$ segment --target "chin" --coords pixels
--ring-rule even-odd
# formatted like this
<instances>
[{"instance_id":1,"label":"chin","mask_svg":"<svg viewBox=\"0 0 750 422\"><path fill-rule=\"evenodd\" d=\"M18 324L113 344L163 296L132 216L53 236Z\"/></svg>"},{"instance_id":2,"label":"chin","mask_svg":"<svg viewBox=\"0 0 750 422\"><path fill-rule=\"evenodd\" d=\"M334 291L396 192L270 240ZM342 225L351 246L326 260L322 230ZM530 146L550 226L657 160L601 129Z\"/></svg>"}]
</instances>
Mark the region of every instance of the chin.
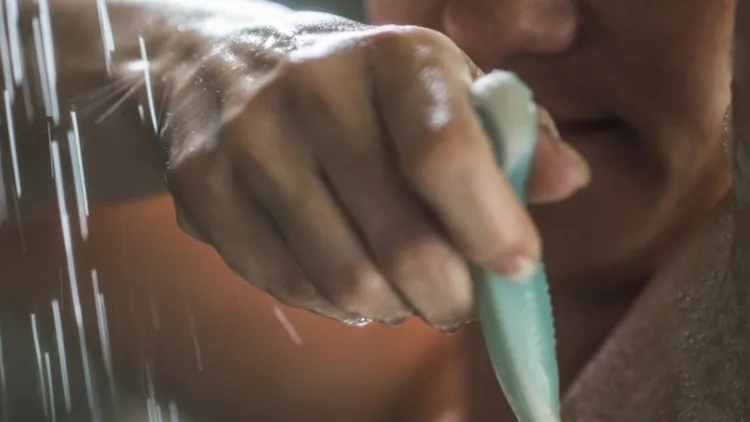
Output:
<instances>
[{"instance_id":1,"label":"chin","mask_svg":"<svg viewBox=\"0 0 750 422\"><path fill-rule=\"evenodd\" d=\"M664 202L664 193L668 186L662 175L658 158L644 150L645 142L635 136L632 130L617 121L585 128L561 128L561 136L581 153L591 166L592 176L591 184L566 201L555 204L532 207L531 212L541 232L545 260L553 283L578 283L582 280L601 279L604 284L609 280L640 277L654 269L653 251L669 230L669 204Z\"/></svg>"}]
</instances>

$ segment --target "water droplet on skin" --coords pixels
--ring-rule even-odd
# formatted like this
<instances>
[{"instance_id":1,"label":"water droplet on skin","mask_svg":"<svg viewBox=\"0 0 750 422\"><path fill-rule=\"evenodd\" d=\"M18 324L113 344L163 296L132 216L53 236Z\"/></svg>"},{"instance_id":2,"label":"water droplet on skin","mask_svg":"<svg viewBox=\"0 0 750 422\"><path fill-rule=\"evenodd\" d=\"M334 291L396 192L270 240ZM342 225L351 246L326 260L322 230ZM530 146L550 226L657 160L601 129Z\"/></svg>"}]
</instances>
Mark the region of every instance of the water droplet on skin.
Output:
<instances>
[{"instance_id":1,"label":"water droplet on skin","mask_svg":"<svg viewBox=\"0 0 750 422\"><path fill-rule=\"evenodd\" d=\"M372 322L372 319L364 317L358 319L344 322L348 325L355 327L364 327L368 325Z\"/></svg>"}]
</instances>

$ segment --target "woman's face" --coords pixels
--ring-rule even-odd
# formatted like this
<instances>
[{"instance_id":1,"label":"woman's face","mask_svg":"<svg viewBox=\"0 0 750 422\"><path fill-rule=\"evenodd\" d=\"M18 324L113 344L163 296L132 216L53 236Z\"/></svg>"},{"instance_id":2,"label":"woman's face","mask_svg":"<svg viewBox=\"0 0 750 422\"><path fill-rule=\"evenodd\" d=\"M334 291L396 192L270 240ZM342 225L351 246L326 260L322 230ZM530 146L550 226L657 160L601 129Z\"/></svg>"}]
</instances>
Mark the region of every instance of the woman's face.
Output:
<instances>
[{"instance_id":1,"label":"woman's face","mask_svg":"<svg viewBox=\"0 0 750 422\"><path fill-rule=\"evenodd\" d=\"M633 278L651 273L689 225L709 209L725 193L729 183L723 153L724 120L730 101L730 48L733 31L734 0L369 0L370 16L375 23L417 24L446 32L485 71L499 67L517 72L534 89L537 100L555 116L564 139L576 147L591 163L593 179L591 186L566 203L533 209L543 236L547 265L557 279Z\"/></svg>"}]
</instances>

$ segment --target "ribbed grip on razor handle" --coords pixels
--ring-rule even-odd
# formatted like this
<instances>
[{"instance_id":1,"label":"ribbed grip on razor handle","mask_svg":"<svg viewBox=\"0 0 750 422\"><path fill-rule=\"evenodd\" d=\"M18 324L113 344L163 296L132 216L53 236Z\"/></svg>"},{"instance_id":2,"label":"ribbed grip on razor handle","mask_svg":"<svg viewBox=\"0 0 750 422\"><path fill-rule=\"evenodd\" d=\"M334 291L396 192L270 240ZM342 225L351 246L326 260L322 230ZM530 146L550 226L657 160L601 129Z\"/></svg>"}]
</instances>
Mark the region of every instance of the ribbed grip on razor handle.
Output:
<instances>
[{"instance_id":1,"label":"ribbed grip on razor handle","mask_svg":"<svg viewBox=\"0 0 750 422\"><path fill-rule=\"evenodd\" d=\"M541 263L534 275L523 283L512 282L501 276L477 267L473 268L476 296L476 307L493 366L507 399L520 422L559 422L559 379L555 348L555 337L551 303L545 271ZM471 87L472 101L492 142L499 164L522 202L526 202L526 185L534 152L537 132L537 114L531 91L511 72L495 71L477 80Z\"/></svg>"}]
</instances>

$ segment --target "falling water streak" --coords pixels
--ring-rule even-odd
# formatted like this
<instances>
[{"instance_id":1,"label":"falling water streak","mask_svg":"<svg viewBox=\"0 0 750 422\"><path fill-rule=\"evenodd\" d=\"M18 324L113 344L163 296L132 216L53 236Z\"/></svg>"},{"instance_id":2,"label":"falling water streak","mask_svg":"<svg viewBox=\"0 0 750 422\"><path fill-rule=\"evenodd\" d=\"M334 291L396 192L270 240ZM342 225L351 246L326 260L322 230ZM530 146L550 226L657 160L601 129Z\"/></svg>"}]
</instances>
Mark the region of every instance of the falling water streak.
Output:
<instances>
[{"instance_id":1,"label":"falling water streak","mask_svg":"<svg viewBox=\"0 0 750 422\"><path fill-rule=\"evenodd\" d=\"M170 417L170 422L180 422L179 410L176 403L174 401L170 401L169 405Z\"/></svg>"},{"instance_id":2,"label":"falling water streak","mask_svg":"<svg viewBox=\"0 0 750 422\"><path fill-rule=\"evenodd\" d=\"M35 48L37 63L37 68L39 75L41 91L45 108L46 116L51 117L53 112L52 109L49 81L47 74L47 69L42 42L41 26L38 18L36 17L32 19L33 39Z\"/></svg>"},{"instance_id":3,"label":"falling water streak","mask_svg":"<svg viewBox=\"0 0 750 422\"><path fill-rule=\"evenodd\" d=\"M4 176L3 163L2 148L0 148L0 228L7 219L8 221L9 213L7 198L7 193Z\"/></svg>"},{"instance_id":4,"label":"falling water streak","mask_svg":"<svg viewBox=\"0 0 750 422\"><path fill-rule=\"evenodd\" d=\"M132 88L133 84L144 79L140 76L131 76L129 77L124 77L108 83L102 87L92 89L84 92L68 100L70 104L81 104L81 108L78 108L79 114L84 115L90 111L110 102L114 98L126 91Z\"/></svg>"},{"instance_id":5,"label":"falling water streak","mask_svg":"<svg viewBox=\"0 0 750 422\"><path fill-rule=\"evenodd\" d=\"M63 331L60 307L58 300L54 299L52 302L53 317L56 334L56 339L60 369L62 381L63 393L67 412L70 413L72 409L72 403L70 389L66 351Z\"/></svg>"},{"instance_id":6,"label":"falling water streak","mask_svg":"<svg viewBox=\"0 0 750 422\"><path fill-rule=\"evenodd\" d=\"M7 0L6 4L7 8L8 29L9 33L11 58L12 59L14 80L16 85L22 85L25 81L25 70L23 53L23 49L21 45L21 39L19 25L19 9L17 0Z\"/></svg>"},{"instance_id":7,"label":"falling water streak","mask_svg":"<svg viewBox=\"0 0 750 422\"><path fill-rule=\"evenodd\" d=\"M26 68L24 68L24 77L22 85L23 100L27 118L27 122L30 124L33 122L35 114L33 101L31 95L31 90L29 84L28 78L26 74Z\"/></svg>"},{"instance_id":8,"label":"falling water streak","mask_svg":"<svg viewBox=\"0 0 750 422\"><path fill-rule=\"evenodd\" d=\"M60 299L59 297L60 303L60 310L64 310L64 293L63 295L64 288L63 271L62 267L58 267L58 274L60 286Z\"/></svg>"},{"instance_id":9,"label":"falling water streak","mask_svg":"<svg viewBox=\"0 0 750 422\"><path fill-rule=\"evenodd\" d=\"M114 38L107 6L106 0L97 0L97 6L104 50L105 57L108 74L113 73L113 64L112 55L115 51L115 47Z\"/></svg>"},{"instance_id":10,"label":"falling water streak","mask_svg":"<svg viewBox=\"0 0 750 422\"><path fill-rule=\"evenodd\" d=\"M139 379L139 384L141 388L141 391L146 397L148 393L147 390L147 384L145 370L143 371L139 371L140 381ZM146 357L145 359L145 347L142 340L141 336L138 337L139 351L139 358L141 363L144 363L145 368Z\"/></svg>"},{"instance_id":11,"label":"falling water streak","mask_svg":"<svg viewBox=\"0 0 750 422\"><path fill-rule=\"evenodd\" d=\"M138 82L132 87L125 92L119 100L118 100L97 119L94 122L98 124L102 122L112 115L116 111L145 83L141 81Z\"/></svg>"},{"instance_id":12,"label":"falling water streak","mask_svg":"<svg viewBox=\"0 0 750 422\"><path fill-rule=\"evenodd\" d=\"M82 167L81 156L79 155L78 146L76 142L74 131L68 131L68 138L69 153L72 166L77 208L78 218L82 240L87 241L89 236L88 215L86 204L86 188L85 183L81 175L83 172Z\"/></svg>"},{"instance_id":13,"label":"falling water streak","mask_svg":"<svg viewBox=\"0 0 750 422\"><path fill-rule=\"evenodd\" d=\"M298 346L301 346L303 343L302 339L285 314L279 306L273 305L272 311L283 327L289 335L292 340L292 342Z\"/></svg>"},{"instance_id":14,"label":"falling water streak","mask_svg":"<svg viewBox=\"0 0 750 422\"><path fill-rule=\"evenodd\" d=\"M2 65L5 84L5 89L10 92L11 98L15 97L14 96L13 74L12 76L13 65L10 58L10 49L6 25L5 12L0 3L0 61Z\"/></svg>"},{"instance_id":15,"label":"falling water streak","mask_svg":"<svg viewBox=\"0 0 750 422\"><path fill-rule=\"evenodd\" d=\"M190 306L188 304L187 309L192 336L192 339L199 371L202 372L203 370L202 356L196 330L194 317Z\"/></svg>"},{"instance_id":16,"label":"falling water streak","mask_svg":"<svg viewBox=\"0 0 750 422\"><path fill-rule=\"evenodd\" d=\"M158 421L157 417L158 413L157 409L158 405L156 401L154 385L150 366L148 362L145 363L145 368L147 384L148 403L148 407L149 421Z\"/></svg>"},{"instance_id":17,"label":"falling water streak","mask_svg":"<svg viewBox=\"0 0 750 422\"><path fill-rule=\"evenodd\" d=\"M58 142L53 140L50 145L52 149L53 163L55 174L55 182L57 199L64 243L67 265L75 318L77 324L81 353L89 410L92 416L95 418L99 415L95 408L94 398L93 383L89 361L90 363L86 340L80 299L75 264L72 247L72 239L68 212L64 192L60 154Z\"/></svg>"},{"instance_id":18,"label":"falling water streak","mask_svg":"<svg viewBox=\"0 0 750 422\"><path fill-rule=\"evenodd\" d=\"M51 370L50 357L49 353L46 351L44 356L46 373L47 386L49 393L49 399L50 413L52 418L52 422L57 422L56 409L56 404L53 386Z\"/></svg>"},{"instance_id":19,"label":"falling water streak","mask_svg":"<svg viewBox=\"0 0 750 422\"><path fill-rule=\"evenodd\" d=\"M110 373L111 371L114 376L114 372L112 368L113 360L112 356L111 339L109 331L108 313L107 310L105 298L103 293L99 293L97 305L101 307L101 314L102 326L104 330L104 334L106 342L109 359Z\"/></svg>"},{"instance_id":20,"label":"falling water streak","mask_svg":"<svg viewBox=\"0 0 750 422\"><path fill-rule=\"evenodd\" d=\"M40 392L44 407L45 417L49 416L48 409L48 404L44 371L41 348L39 339L37 322L35 313L31 313L30 317L32 328L35 352L37 363L38 377Z\"/></svg>"},{"instance_id":21,"label":"falling water streak","mask_svg":"<svg viewBox=\"0 0 750 422\"><path fill-rule=\"evenodd\" d=\"M77 114L75 111L71 111L71 120L72 124L76 155L78 164L77 169L77 177L80 181L82 188L81 193L86 216L90 216L89 209L89 203L87 189L86 190L87 183L83 163L81 143L81 139Z\"/></svg>"},{"instance_id":22,"label":"falling water streak","mask_svg":"<svg viewBox=\"0 0 750 422\"><path fill-rule=\"evenodd\" d=\"M150 62L147 53L145 43L143 37L138 37L144 75L147 92L147 97L149 104L149 110L152 121L154 133L158 135L158 126L152 87L150 73Z\"/></svg>"},{"instance_id":23,"label":"falling water streak","mask_svg":"<svg viewBox=\"0 0 750 422\"><path fill-rule=\"evenodd\" d=\"M138 111L140 116L141 122L145 122L145 117L144 108L142 104L139 104L138 107Z\"/></svg>"},{"instance_id":24,"label":"falling water streak","mask_svg":"<svg viewBox=\"0 0 750 422\"><path fill-rule=\"evenodd\" d=\"M57 77L52 28L49 9L48 0L39 0L39 16L41 27L41 31L48 82L51 109L52 113L51 116L56 125L59 124L60 115L59 114L59 106L57 90Z\"/></svg>"},{"instance_id":25,"label":"falling water streak","mask_svg":"<svg viewBox=\"0 0 750 422\"><path fill-rule=\"evenodd\" d=\"M156 404L152 398L148 397L147 400L148 422L157 422L156 415Z\"/></svg>"},{"instance_id":26,"label":"falling water streak","mask_svg":"<svg viewBox=\"0 0 750 422\"><path fill-rule=\"evenodd\" d=\"M4 98L6 123L9 139L14 177L16 193L19 199L22 197L22 186L20 173L20 169L16 144L16 137L12 113L12 105L9 92L5 89L4 94Z\"/></svg>"},{"instance_id":27,"label":"falling water streak","mask_svg":"<svg viewBox=\"0 0 750 422\"><path fill-rule=\"evenodd\" d=\"M160 331L160 320L158 312L158 308L155 297L152 290L149 293L149 302L152 319L152 323L155 331Z\"/></svg>"},{"instance_id":28,"label":"falling water streak","mask_svg":"<svg viewBox=\"0 0 750 422\"><path fill-rule=\"evenodd\" d=\"M157 422L163 422L163 418L161 406L157 403L155 404L156 414L156 418Z\"/></svg>"},{"instance_id":29,"label":"falling water streak","mask_svg":"<svg viewBox=\"0 0 750 422\"><path fill-rule=\"evenodd\" d=\"M0 327L0 415L3 421L9 422L8 413L7 386L6 381L5 362L3 348L2 334L2 330Z\"/></svg>"},{"instance_id":30,"label":"falling water streak","mask_svg":"<svg viewBox=\"0 0 750 422\"><path fill-rule=\"evenodd\" d=\"M9 214L8 205L7 191L5 183L3 164L3 155L2 153L3 149L0 144L0 228L8 218Z\"/></svg>"},{"instance_id":31,"label":"falling water streak","mask_svg":"<svg viewBox=\"0 0 750 422\"><path fill-rule=\"evenodd\" d=\"M51 123L48 119L47 123L48 135L49 154L49 158L51 175L52 180L56 179L55 178L54 167L54 162L52 154L52 150L51 146L52 142L52 132Z\"/></svg>"},{"instance_id":32,"label":"falling water streak","mask_svg":"<svg viewBox=\"0 0 750 422\"><path fill-rule=\"evenodd\" d=\"M16 220L18 228L22 251L25 255L27 253L27 249L24 229L20 211L20 207L18 199L18 195L16 194L14 189L14 193L13 197Z\"/></svg>"},{"instance_id":33,"label":"falling water streak","mask_svg":"<svg viewBox=\"0 0 750 422\"><path fill-rule=\"evenodd\" d=\"M97 269L92 269L92 278L98 325L101 349L102 350L105 368L109 382L110 392L113 402L115 401L116 394L110 340L109 337L107 317L103 294L100 291Z\"/></svg>"},{"instance_id":34,"label":"falling water streak","mask_svg":"<svg viewBox=\"0 0 750 422\"><path fill-rule=\"evenodd\" d=\"M150 398L148 400L148 418L149 422L160 422L159 419L159 406L154 399Z\"/></svg>"},{"instance_id":35,"label":"falling water streak","mask_svg":"<svg viewBox=\"0 0 750 422\"><path fill-rule=\"evenodd\" d=\"M163 92L161 101L159 113L157 115L157 119L164 121L167 111L167 106L169 102L168 99L171 91L168 88L168 87L165 75L162 78L162 83L165 87L163 88ZM163 138L164 132L167 128L166 126L162 126L160 132L156 134L158 138Z\"/></svg>"},{"instance_id":36,"label":"falling water streak","mask_svg":"<svg viewBox=\"0 0 750 422\"><path fill-rule=\"evenodd\" d=\"M120 304L119 300L115 300L115 313L116 317L115 328L115 338L117 339L121 338L121 321Z\"/></svg>"},{"instance_id":37,"label":"falling water streak","mask_svg":"<svg viewBox=\"0 0 750 422\"><path fill-rule=\"evenodd\" d=\"M22 90L24 105L28 122L32 124L34 117L34 109L28 77L28 67L25 63L24 54L24 50L21 45L21 40L19 24L19 10L17 0L7 0L6 4L7 6L8 27L10 42L10 48L11 60L13 71L13 78L16 86L20 86ZM15 99L13 90L11 93L11 100Z\"/></svg>"}]
</instances>

